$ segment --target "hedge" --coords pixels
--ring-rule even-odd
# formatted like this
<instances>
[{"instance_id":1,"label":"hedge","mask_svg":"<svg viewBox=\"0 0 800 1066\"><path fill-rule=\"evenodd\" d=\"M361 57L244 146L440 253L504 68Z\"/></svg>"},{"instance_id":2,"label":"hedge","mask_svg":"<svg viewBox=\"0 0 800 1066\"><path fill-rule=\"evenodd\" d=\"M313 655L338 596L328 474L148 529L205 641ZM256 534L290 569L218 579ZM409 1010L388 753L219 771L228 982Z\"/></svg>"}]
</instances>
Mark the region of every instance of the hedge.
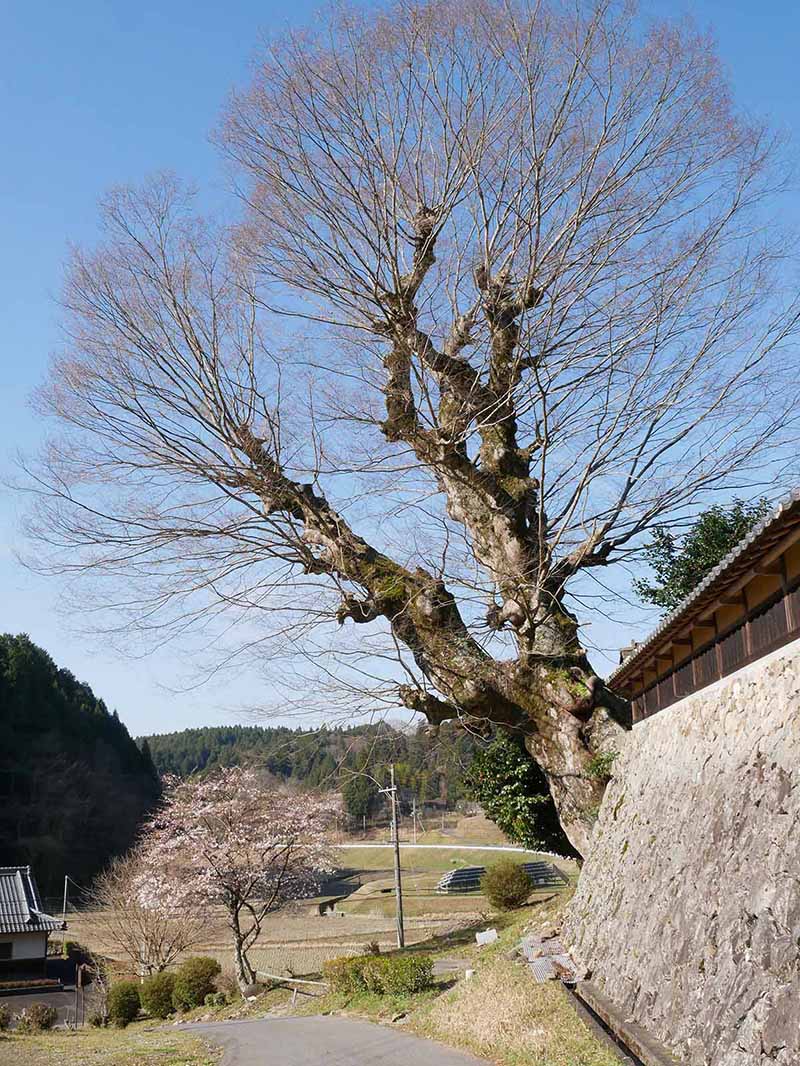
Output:
<instances>
[{"instance_id":1,"label":"hedge","mask_svg":"<svg viewBox=\"0 0 800 1066\"><path fill-rule=\"evenodd\" d=\"M423 991L431 986L433 981L432 960L429 956L410 954L407 955L387 956L368 955L333 959L323 963L323 972L334 991L352 994L366 991L381 995L406 995Z\"/></svg>"}]
</instances>

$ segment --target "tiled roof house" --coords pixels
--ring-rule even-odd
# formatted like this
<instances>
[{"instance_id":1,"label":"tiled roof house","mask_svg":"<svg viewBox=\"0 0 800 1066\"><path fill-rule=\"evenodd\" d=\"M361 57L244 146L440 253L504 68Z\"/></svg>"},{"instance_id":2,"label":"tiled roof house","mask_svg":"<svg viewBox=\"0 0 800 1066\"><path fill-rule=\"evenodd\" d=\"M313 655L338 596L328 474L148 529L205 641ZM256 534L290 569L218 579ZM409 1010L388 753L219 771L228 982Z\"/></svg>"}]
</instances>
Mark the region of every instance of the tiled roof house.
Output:
<instances>
[{"instance_id":1,"label":"tiled roof house","mask_svg":"<svg viewBox=\"0 0 800 1066\"><path fill-rule=\"evenodd\" d=\"M0 867L0 974L25 970L33 972L43 972L46 958L48 937L51 932L64 929L66 924L60 919L50 916L43 911L34 877L29 866Z\"/></svg>"}]
</instances>

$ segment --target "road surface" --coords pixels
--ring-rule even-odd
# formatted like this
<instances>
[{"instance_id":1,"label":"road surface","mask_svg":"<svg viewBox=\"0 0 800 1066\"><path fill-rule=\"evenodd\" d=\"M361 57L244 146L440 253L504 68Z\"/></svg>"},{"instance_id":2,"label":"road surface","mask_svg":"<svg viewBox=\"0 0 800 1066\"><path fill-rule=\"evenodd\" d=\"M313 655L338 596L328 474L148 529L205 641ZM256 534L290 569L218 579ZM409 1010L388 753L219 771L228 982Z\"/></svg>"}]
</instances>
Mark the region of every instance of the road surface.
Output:
<instances>
[{"instance_id":1,"label":"road surface","mask_svg":"<svg viewBox=\"0 0 800 1066\"><path fill-rule=\"evenodd\" d=\"M256 1020L192 1025L191 1029L211 1044L225 1049L221 1066L489 1066L485 1061L408 1034L371 1023L349 1019L325 1017L278 1017Z\"/></svg>"}]
</instances>

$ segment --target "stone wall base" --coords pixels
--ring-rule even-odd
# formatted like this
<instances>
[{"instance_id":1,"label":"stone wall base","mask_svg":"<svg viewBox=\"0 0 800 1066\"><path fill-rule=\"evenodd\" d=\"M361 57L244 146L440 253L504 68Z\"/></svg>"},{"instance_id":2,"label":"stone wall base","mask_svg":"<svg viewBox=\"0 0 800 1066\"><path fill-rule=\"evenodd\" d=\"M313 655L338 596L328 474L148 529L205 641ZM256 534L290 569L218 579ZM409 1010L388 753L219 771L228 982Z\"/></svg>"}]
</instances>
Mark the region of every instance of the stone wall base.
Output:
<instances>
[{"instance_id":1,"label":"stone wall base","mask_svg":"<svg viewBox=\"0 0 800 1066\"><path fill-rule=\"evenodd\" d=\"M800 1062L800 646L796 643L638 724L627 738L601 808L593 850L583 870L564 933L577 960L600 991L628 1017L663 1042L688 1066L798 1066Z\"/></svg>"}]
</instances>

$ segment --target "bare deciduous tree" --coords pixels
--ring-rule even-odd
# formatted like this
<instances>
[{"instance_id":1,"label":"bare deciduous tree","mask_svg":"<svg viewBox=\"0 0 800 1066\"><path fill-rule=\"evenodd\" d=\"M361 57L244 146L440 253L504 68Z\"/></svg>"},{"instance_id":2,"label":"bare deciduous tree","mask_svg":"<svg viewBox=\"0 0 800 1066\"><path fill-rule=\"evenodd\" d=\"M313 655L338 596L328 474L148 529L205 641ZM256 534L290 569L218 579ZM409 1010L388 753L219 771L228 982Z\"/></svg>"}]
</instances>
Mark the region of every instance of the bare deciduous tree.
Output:
<instances>
[{"instance_id":1,"label":"bare deciduous tree","mask_svg":"<svg viewBox=\"0 0 800 1066\"><path fill-rule=\"evenodd\" d=\"M144 852L139 848L111 862L95 881L89 894L89 900L94 909L92 913L93 924L103 939L114 945L132 965L136 974L147 975L162 971L174 963L181 955L201 941L205 932L206 918L197 907L182 900L179 906L174 900L153 900L147 897L146 890L149 872Z\"/></svg>"},{"instance_id":2,"label":"bare deciduous tree","mask_svg":"<svg viewBox=\"0 0 800 1066\"><path fill-rule=\"evenodd\" d=\"M522 729L530 753L546 771L565 831L584 852L603 785L591 771L593 757L614 743L620 706L589 664L571 594L589 574L631 557L646 529L689 515L717 490L765 472L795 428L796 366L785 344L797 328L798 304L784 282L788 251L764 211L774 187L773 139L734 109L710 40L683 25L644 22L627 4L499 0L429 0L366 13L341 8L315 29L267 45L248 90L232 98L218 139L237 166L246 210L232 234L201 221L171 178L113 194L103 208L108 239L95 251L74 253L67 285L68 335L42 400L63 426L36 473L43 496L33 526L67 570L119 578L129 590L116 601L144 625L187 624L216 611L283 615L272 633L302 647L315 627L352 624L368 639L383 632L397 652L397 698L435 724L450 718Z\"/></svg>"}]
</instances>

